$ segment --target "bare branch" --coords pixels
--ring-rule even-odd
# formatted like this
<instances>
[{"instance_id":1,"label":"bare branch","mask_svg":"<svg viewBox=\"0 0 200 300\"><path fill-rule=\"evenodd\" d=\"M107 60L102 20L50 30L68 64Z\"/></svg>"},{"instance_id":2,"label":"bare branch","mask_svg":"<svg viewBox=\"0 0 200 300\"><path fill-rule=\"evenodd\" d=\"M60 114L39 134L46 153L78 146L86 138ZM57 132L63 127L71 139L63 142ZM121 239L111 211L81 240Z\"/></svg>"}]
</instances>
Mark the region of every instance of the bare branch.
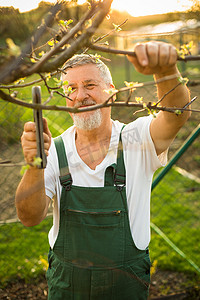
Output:
<instances>
[{"instance_id":1,"label":"bare branch","mask_svg":"<svg viewBox=\"0 0 200 300\"><path fill-rule=\"evenodd\" d=\"M161 103L163 99L173 91L179 86L183 83L180 82L176 85L162 96L156 103L156 107L159 103Z\"/></svg>"},{"instance_id":2,"label":"bare branch","mask_svg":"<svg viewBox=\"0 0 200 300\"><path fill-rule=\"evenodd\" d=\"M98 10L92 24L89 28L85 28L81 35L74 41L71 43L70 47L65 50L57 56L53 60L49 62L49 60L40 70L40 72L50 72L65 63L66 60L68 59L79 50L81 50L85 47L87 47L90 43L90 39L101 23L107 14L108 14L110 6L112 2L112 0L104 0L103 2L99 2Z\"/></svg>"},{"instance_id":3,"label":"bare branch","mask_svg":"<svg viewBox=\"0 0 200 300\"><path fill-rule=\"evenodd\" d=\"M6 162L8 163L2 162L0 162L0 167L11 167L18 166L22 166L26 164L25 162L12 163L11 161Z\"/></svg>"},{"instance_id":4,"label":"bare branch","mask_svg":"<svg viewBox=\"0 0 200 300\"><path fill-rule=\"evenodd\" d=\"M0 72L0 82L4 84L7 84L15 81L19 78L24 77L26 77L26 72L28 73L29 67L30 69L30 64L26 62L26 58L29 53L32 52L32 48L36 46L39 40L46 30L46 27L51 25L57 12L61 9L61 3L58 3L54 6L53 6L47 17L45 21L43 21L41 25L22 52L22 54L13 61L9 65L4 68L4 72Z\"/></svg>"},{"instance_id":5,"label":"bare branch","mask_svg":"<svg viewBox=\"0 0 200 300\"><path fill-rule=\"evenodd\" d=\"M32 109L52 110L57 111L64 111L72 113L79 113L88 111L92 111L98 109L107 107L111 107L115 106L120 107L138 107L143 109L144 108L143 103L123 102L108 102L113 96L114 95L110 96L108 100L101 104L95 105L90 106L82 108L71 107L61 106L52 105L48 106L43 104L39 104L27 103L20 100L14 98L0 90L0 96L3 100L25 107ZM169 112L174 113L179 110L180 112L185 111L200 112L200 110L191 109L174 107L164 107L158 106L158 108L155 104L151 104L151 102L149 102L146 106L147 108L151 110L151 109L161 111L165 111ZM119 89L118 93L122 91L120 90ZM128 88L125 89L128 90Z\"/></svg>"},{"instance_id":6,"label":"bare branch","mask_svg":"<svg viewBox=\"0 0 200 300\"><path fill-rule=\"evenodd\" d=\"M91 10L88 11L85 15L69 32L62 38L60 42L59 42L48 52L40 59L38 63L35 63L29 71L31 75L32 74L39 71L37 70L41 70L41 68L44 64L46 62L55 54L65 45L69 42L69 40L73 38L78 32L78 31L82 30L82 28L86 20L90 19L96 9L96 6L93 6Z\"/></svg>"},{"instance_id":7,"label":"bare branch","mask_svg":"<svg viewBox=\"0 0 200 300\"><path fill-rule=\"evenodd\" d=\"M112 33L116 31L115 27L114 29L107 33L102 36L98 37L97 39L92 42L95 43L96 43L107 37L112 34ZM119 25L120 28L122 26L129 20L127 19L120 24Z\"/></svg>"},{"instance_id":8,"label":"bare branch","mask_svg":"<svg viewBox=\"0 0 200 300\"><path fill-rule=\"evenodd\" d=\"M19 84L17 83L18 84L6 85L0 85L0 89L14 89L27 87L43 81L43 78L38 78L40 79L37 79L33 81L23 84ZM59 73L59 72L63 72L63 70L58 70L56 71L51 73L47 75L43 75L43 76L45 79L50 76L53 76Z\"/></svg>"},{"instance_id":9,"label":"bare branch","mask_svg":"<svg viewBox=\"0 0 200 300\"><path fill-rule=\"evenodd\" d=\"M44 79L39 78L41 79L34 80L34 81L23 84L19 84L5 85L0 85L0 89L14 89L27 87L33 85L42 81Z\"/></svg>"},{"instance_id":10,"label":"bare branch","mask_svg":"<svg viewBox=\"0 0 200 300\"><path fill-rule=\"evenodd\" d=\"M38 73L51 72L57 70L68 59L72 56L78 51L83 49L85 47L90 43L90 39L105 17L108 14L112 0L103 0L105 1L94 2L83 18L68 32L66 34L51 50L44 55L35 63L31 63L28 59L27 61L27 56L33 51L39 39L53 20L54 17L57 12L61 8L61 4L56 4L53 8L49 18L49 15L46 21L42 24L40 29L31 40L21 55L14 60L8 67L6 66L7 71L3 72L0 76L0 82L3 84L7 84L17 80L18 78L25 77L29 76L34 73ZM92 26L87 27L86 21L93 18ZM62 47L66 45L70 41L70 46L63 50ZM81 33L79 36L79 30Z\"/></svg>"},{"instance_id":11,"label":"bare branch","mask_svg":"<svg viewBox=\"0 0 200 300\"><path fill-rule=\"evenodd\" d=\"M191 101L184 106L183 109L187 108L187 107L193 103L197 98L197 96L193 97Z\"/></svg>"},{"instance_id":12,"label":"bare branch","mask_svg":"<svg viewBox=\"0 0 200 300\"><path fill-rule=\"evenodd\" d=\"M112 48L98 45L94 44L90 44L89 47L91 49L103 52L115 54L119 54L133 56L135 57L136 55L134 51L123 50L117 49ZM178 56L177 60L186 62L189 61L195 61L200 60L200 55L195 56L193 55L188 55L183 58L179 56Z\"/></svg>"}]
</instances>

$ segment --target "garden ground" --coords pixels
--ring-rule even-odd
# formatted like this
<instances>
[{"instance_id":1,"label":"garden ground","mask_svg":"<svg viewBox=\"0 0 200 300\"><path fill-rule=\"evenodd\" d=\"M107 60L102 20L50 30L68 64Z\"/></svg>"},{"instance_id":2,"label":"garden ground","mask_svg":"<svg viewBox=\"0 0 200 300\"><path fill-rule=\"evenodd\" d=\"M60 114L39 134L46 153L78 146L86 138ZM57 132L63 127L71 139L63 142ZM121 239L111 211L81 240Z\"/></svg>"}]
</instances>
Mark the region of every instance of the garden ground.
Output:
<instances>
[{"instance_id":1,"label":"garden ground","mask_svg":"<svg viewBox=\"0 0 200 300\"><path fill-rule=\"evenodd\" d=\"M187 300L200 300L200 285L189 287L188 283L190 280L190 276L179 272L164 271L158 270L152 275L150 291L150 295L149 299L154 300L164 299ZM19 281L14 283L10 283L5 289L0 289L0 299L3 300L47 300L48 289L45 277L41 277L37 282L27 283L23 281Z\"/></svg>"}]
</instances>

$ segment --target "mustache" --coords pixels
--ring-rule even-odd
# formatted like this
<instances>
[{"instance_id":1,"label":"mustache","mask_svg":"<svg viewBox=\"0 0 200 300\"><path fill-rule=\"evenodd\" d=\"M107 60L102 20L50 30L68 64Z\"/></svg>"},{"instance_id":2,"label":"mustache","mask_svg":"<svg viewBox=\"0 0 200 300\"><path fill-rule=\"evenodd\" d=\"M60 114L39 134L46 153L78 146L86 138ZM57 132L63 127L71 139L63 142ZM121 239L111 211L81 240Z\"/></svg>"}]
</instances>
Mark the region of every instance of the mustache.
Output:
<instances>
[{"instance_id":1,"label":"mustache","mask_svg":"<svg viewBox=\"0 0 200 300\"><path fill-rule=\"evenodd\" d=\"M76 103L75 107L80 108L78 107L93 105L97 103L93 100L87 99L84 100Z\"/></svg>"}]
</instances>

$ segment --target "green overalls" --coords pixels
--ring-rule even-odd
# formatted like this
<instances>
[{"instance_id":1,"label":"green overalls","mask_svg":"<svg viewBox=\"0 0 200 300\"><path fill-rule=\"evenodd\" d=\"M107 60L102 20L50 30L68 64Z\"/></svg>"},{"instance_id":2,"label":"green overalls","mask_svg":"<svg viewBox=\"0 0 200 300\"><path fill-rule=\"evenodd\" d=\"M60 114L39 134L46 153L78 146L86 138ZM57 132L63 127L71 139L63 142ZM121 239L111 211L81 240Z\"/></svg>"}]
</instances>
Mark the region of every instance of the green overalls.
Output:
<instances>
[{"instance_id":1,"label":"green overalls","mask_svg":"<svg viewBox=\"0 0 200 300\"><path fill-rule=\"evenodd\" d=\"M68 170L68 165L66 155L62 138L60 137L55 140L56 149L58 154L62 191L60 205L60 224L58 236L53 249L50 249L48 258L49 262L49 267L47 271L48 290L48 300L147 300L150 281L150 262L148 249L144 250L137 249L132 238L129 223L125 184L125 171L122 147L118 147L118 154L117 163L107 168L105 174L104 187L81 187L73 185L71 176ZM119 145L121 145L121 133Z\"/></svg>"}]
</instances>

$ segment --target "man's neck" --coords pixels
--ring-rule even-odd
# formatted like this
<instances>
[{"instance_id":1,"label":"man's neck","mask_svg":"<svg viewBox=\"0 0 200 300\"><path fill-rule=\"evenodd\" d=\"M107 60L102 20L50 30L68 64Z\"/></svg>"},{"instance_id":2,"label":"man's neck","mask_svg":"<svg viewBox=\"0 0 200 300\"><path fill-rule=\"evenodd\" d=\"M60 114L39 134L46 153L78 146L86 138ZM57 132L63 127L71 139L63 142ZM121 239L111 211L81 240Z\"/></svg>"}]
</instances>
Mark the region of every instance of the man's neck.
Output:
<instances>
[{"instance_id":1,"label":"man's neck","mask_svg":"<svg viewBox=\"0 0 200 300\"><path fill-rule=\"evenodd\" d=\"M99 127L92 130L83 130L76 127L76 143L81 144L89 144L98 143L101 141L109 139L110 141L112 129L112 120L110 119L105 123L106 122L102 122L102 123Z\"/></svg>"},{"instance_id":2,"label":"man's neck","mask_svg":"<svg viewBox=\"0 0 200 300\"><path fill-rule=\"evenodd\" d=\"M110 121L105 124L105 122L101 124L101 126L93 130L87 131L76 128L76 140L75 142L77 151L80 157L84 162L86 164L92 169L95 170L96 166L100 164L103 161L107 154L109 149L110 142L112 130L112 123L111 119L108 120Z\"/></svg>"}]
</instances>

